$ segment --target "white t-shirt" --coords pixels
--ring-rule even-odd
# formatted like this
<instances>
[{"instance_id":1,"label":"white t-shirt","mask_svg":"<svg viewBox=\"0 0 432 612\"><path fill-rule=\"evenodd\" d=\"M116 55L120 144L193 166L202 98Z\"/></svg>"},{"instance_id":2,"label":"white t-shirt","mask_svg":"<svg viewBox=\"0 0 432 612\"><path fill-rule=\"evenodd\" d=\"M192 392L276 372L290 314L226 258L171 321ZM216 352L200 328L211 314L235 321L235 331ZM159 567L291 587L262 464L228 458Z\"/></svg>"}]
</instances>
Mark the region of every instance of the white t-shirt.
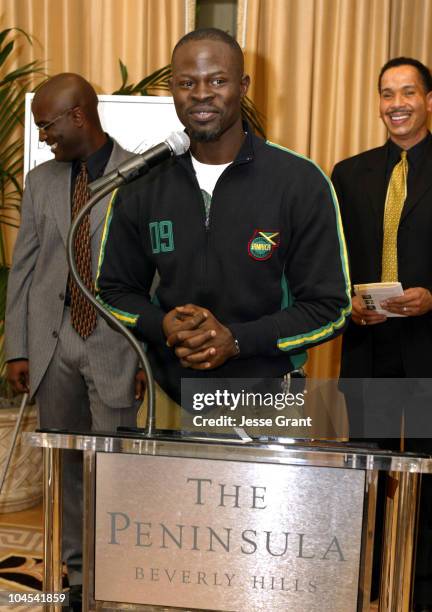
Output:
<instances>
[{"instance_id":1,"label":"white t-shirt","mask_svg":"<svg viewBox=\"0 0 432 612\"><path fill-rule=\"evenodd\" d=\"M200 188L211 196L212 196L214 188L220 176L223 172L232 162L224 164L213 165L202 163L197 160L191 155L192 162Z\"/></svg>"}]
</instances>

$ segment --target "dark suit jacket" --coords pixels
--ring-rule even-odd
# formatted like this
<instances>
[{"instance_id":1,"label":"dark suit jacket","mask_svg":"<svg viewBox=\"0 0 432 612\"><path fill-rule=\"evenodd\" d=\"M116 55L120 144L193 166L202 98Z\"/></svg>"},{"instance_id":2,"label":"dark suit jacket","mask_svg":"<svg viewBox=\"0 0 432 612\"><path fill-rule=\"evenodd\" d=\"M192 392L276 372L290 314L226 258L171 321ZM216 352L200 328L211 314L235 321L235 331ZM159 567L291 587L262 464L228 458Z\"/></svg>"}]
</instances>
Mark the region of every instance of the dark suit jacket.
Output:
<instances>
[{"instance_id":1,"label":"dark suit jacket","mask_svg":"<svg viewBox=\"0 0 432 612\"><path fill-rule=\"evenodd\" d=\"M351 271L352 284L380 281L383 234L383 218L386 193L386 169L388 149L387 145L367 151L337 164L334 169L332 179L339 201L347 244ZM398 235L398 272L403 288L420 287L432 288L432 140L421 163L416 170L416 179L409 193L402 212ZM408 317L402 321L402 356L407 377L432 377L432 312L420 317ZM357 326L351 321L343 338L341 377L372 377L372 327Z\"/></svg>"}]
</instances>

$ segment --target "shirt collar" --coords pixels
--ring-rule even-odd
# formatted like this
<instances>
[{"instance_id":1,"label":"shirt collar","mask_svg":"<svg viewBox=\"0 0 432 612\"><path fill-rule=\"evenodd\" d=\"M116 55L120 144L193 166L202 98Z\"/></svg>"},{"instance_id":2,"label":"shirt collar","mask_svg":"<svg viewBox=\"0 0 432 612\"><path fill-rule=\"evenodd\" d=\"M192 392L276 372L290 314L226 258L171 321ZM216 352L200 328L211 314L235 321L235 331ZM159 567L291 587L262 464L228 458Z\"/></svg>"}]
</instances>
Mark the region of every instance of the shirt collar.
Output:
<instances>
[{"instance_id":1,"label":"shirt collar","mask_svg":"<svg viewBox=\"0 0 432 612\"><path fill-rule=\"evenodd\" d=\"M103 146L89 156L85 161L90 182L93 181L102 176L112 152L114 143L112 138L106 133L107 139ZM79 169L81 164L81 160L75 160L73 163L73 169Z\"/></svg>"},{"instance_id":2,"label":"shirt collar","mask_svg":"<svg viewBox=\"0 0 432 612\"><path fill-rule=\"evenodd\" d=\"M418 166L420 163L432 138L431 134L429 130L425 138L412 147L407 152L407 157L409 165L414 168ZM389 138L388 145L389 162L394 166L400 159L403 148L400 147Z\"/></svg>"},{"instance_id":3,"label":"shirt collar","mask_svg":"<svg viewBox=\"0 0 432 612\"><path fill-rule=\"evenodd\" d=\"M243 120L242 123L244 132L246 136L236 157L232 163L236 163L247 162L252 161L254 154L253 137L254 139L253 133L247 121ZM180 161L187 165L192 165L190 149L187 152L177 158Z\"/></svg>"},{"instance_id":4,"label":"shirt collar","mask_svg":"<svg viewBox=\"0 0 432 612\"><path fill-rule=\"evenodd\" d=\"M237 162L245 162L252 161L254 154L253 137L253 133L251 128L247 122L243 119L243 130L246 136L243 142L239 152L235 160Z\"/></svg>"}]
</instances>

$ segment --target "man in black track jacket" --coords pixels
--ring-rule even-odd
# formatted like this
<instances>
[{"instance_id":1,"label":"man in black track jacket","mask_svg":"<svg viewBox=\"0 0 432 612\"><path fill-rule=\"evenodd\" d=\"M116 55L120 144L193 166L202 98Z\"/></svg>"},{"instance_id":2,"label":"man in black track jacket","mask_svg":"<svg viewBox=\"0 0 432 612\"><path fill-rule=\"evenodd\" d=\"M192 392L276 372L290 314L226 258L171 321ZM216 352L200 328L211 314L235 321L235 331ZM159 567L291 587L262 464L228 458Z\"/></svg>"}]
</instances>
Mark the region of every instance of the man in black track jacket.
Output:
<instances>
[{"instance_id":1,"label":"man in black track jacket","mask_svg":"<svg viewBox=\"0 0 432 612\"><path fill-rule=\"evenodd\" d=\"M218 29L197 30L183 37L174 49L172 87L176 111L191 139L191 152L157 166L150 174L119 190L112 200L102 244L98 285L101 299L121 321L135 330L136 335L148 344L148 353L157 382L169 396L179 402L181 377L276 378L304 365L308 348L332 338L343 331L351 306L345 246L337 203L330 183L316 165L299 155L255 137L241 118L241 101L249 86L249 77L243 74L243 55L236 41ZM149 291L156 269L161 279L154 300L150 300Z\"/></svg>"}]
</instances>

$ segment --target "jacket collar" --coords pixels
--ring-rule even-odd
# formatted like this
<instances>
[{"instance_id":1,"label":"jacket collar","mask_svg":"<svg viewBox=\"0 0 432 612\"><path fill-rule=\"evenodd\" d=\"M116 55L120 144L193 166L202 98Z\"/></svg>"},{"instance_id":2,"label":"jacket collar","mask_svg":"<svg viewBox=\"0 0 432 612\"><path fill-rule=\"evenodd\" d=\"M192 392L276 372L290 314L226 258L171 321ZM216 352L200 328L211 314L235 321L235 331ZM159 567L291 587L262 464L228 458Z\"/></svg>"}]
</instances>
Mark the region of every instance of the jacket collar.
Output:
<instances>
[{"instance_id":1,"label":"jacket collar","mask_svg":"<svg viewBox=\"0 0 432 612\"><path fill-rule=\"evenodd\" d=\"M388 155L388 146L387 142L384 146L371 150L365 158L364 181L363 183L366 197L366 203L368 202L376 221L375 225L377 229L377 238L382 237L382 226L387 187L386 182L386 171Z\"/></svg>"},{"instance_id":2,"label":"jacket collar","mask_svg":"<svg viewBox=\"0 0 432 612\"><path fill-rule=\"evenodd\" d=\"M386 171L389 152L389 141L384 146L371 150L365 158L365 177L364 186L365 192L377 221L376 225L381 236L382 233L383 216L387 190L386 177ZM432 137L428 142L422 159L416 169L416 178L411 188L403 208L401 218L401 223L413 210L419 202L426 191L432 188Z\"/></svg>"},{"instance_id":3,"label":"jacket collar","mask_svg":"<svg viewBox=\"0 0 432 612\"><path fill-rule=\"evenodd\" d=\"M423 196L432 186L432 138L429 138L425 148L424 152L415 171L415 179L410 189L402 211L401 222L412 212Z\"/></svg>"},{"instance_id":4,"label":"jacket collar","mask_svg":"<svg viewBox=\"0 0 432 612\"><path fill-rule=\"evenodd\" d=\"M254 135L249 125L246 121L243 121L243 129L246 136L236 157L233 161L233 165L251 162L254 158L254 146L260 141L265 142L261 139ZM189 151L175 159L183 166L193 173L193 168L191 160L191 155L190 151Z\"/></svg>"},{"instance_id":5,"label":"jacket collar","mask_svg":"<svg viewBox=\"0 0 432 612\"><path fill-rule=\"evenodd\" d=\"M112 196L112 194L110 194L102 199L99 203L94 206L90 213L90 234L93 235L100 225L104 222L106 214L108 203ZM133 155L133 154L122 149L115 140L113 143L112 151L103 173L104 175L107 174L113 170L123 161Z\"/></svg>"},{"instance_id":6,"label":"jacket collar","mask_svg":"<svg viewBox=\"0 0 432 612\"><path fill-rule=\"evenodd\" d=\"M51 183L51 197L53 201L53 206L57 224L64 243L66 244L68 232L71 224L71 183L72 163L56 162L54 177ZM110 196L108 195L99 202L92 210L90 214L90 231L92 235L104 220L108 200ZM111 155L105 169L104 175L112 170L120 163L132 155L124 150L114 141Z\"/></svg>"}]
</instances>

